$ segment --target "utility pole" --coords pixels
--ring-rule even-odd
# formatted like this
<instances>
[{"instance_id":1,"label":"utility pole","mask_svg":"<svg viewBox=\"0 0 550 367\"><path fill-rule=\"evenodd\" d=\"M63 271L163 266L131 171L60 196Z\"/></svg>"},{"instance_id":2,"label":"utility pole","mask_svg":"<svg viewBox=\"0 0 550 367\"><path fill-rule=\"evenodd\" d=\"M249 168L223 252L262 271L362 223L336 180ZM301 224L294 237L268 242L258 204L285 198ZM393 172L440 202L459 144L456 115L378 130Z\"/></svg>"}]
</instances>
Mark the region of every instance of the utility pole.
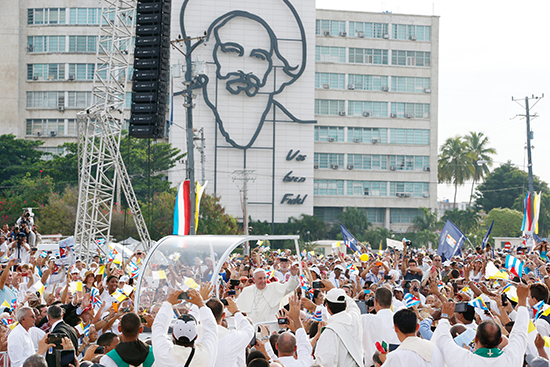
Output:
<instances>
[{"instance_id":1,"label":"utility pole","mask_svg":"<svg viewBox=\"0 0 550 367\"><path fill-rule=\"evenodd\" d=\"M205 180L205 143L204 132L204 128L200 128L198 131L194 131L200 136L195 135L194 140L198 140L202 143L197 148L201 156L200 163L201 161L201 183L204 184Z\"/></svg>"},{"instance_id":2,"label":"utility pole","mask_svg":"<svg viewBox=\"0 0 550 367\"><path fill-rule=\"evenodd\" d=\"M243 233L246 237L249 233L248 232L248 181L255 181L256 177L250 176L256 171L252 170L242 169L244 170L236 170L233 172L232 181L243 181L243 186L242 190L243 194ZM249 246L248 241L245 245L244 252L245 255L249 254Z\"/></svg>"},{"instance_id":3,"label":"utility pole","mask_svg":"<svg viewBox=\"0 0 550 367\"><path fill-rule=\"evenodd\" d=\"M518 115L526 118L527 138L528 167L528 180L529 178L528 187L529 191L532 195L534 193L533 178L532 155L532 151L531 140L533 137L533 133L530 126L530 117L537 117L537 115L530 115L530 111L529 100L532 99L536 101L531 108L535 106L542 98L545 98L543 93L541 97L532 95L532 97L524 97L525 104L524 109L525 107L525 115ZM517 102L521 107L520 99L514 99L512 96L512 101Z\"/></svg>"}]
</instances>

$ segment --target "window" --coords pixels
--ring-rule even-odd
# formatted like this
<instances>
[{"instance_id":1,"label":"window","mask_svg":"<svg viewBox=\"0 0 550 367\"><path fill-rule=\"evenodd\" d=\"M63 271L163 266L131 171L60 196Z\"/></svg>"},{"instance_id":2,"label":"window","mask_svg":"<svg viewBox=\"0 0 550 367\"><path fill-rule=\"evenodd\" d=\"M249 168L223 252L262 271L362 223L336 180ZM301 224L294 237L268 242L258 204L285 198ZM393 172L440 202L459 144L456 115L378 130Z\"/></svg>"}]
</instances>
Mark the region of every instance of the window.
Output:
<instances>
[{"instance_id":1,"label":"window","mask_svg":"<svg viewBox=\"0 0 550 367\"><path fill-rule=\"evenodd\" d=\"M379 155L357 154L348 154L348 165L353 165L353 169L366 170L387 170L387 155Z\"/></svg>"},{"instance_id":2,"label":"window","mask_svg":"<svg viewBox=\"0 0 550 367\"><path fill-rule=\"evenodd\" d=\"M316 61L321 62L330 62L334 63L335 62L344 63L347 61L345 60L346 56L345 47L336 47L320 46L316 46Z\"/></svg>"},{"instance_id":3,"label":"window","mask_svg":"<svg viewBox=\"0 0 550 367\"><path fill-rule=\"evenodd\" d=\"M370 128L348 127L348 142L354 142L358 143L362 142L371 143L387 143L387 128Z\"/></svg>"},{"instance_id":4,"label":"window","mask_svg":"<svg viewBox=\"0 0 550 367\"><path fill-rule=\"evenodd\" d=\"M430 52L418 51L412 51L392 50L392 65L409 66L431 66Z\"/></svg>"},{"instance_id":5,"label":"window","mask_svg":"<svg viewBox=\"0 0 550 367\"><path fill-rule=\"evenodd\" d=\"M425 129L390 129L390 144L404 144L425 145L429 145L430 141L429 130Z\"/></svg>"},{"instance_id":6,"label":"window","mask_svg":"<svg viewBox=\"0 0 550 367\"><path fill-rule=\"evenodd\" d=\"M99 25L99 20L101 16L101 8L69 8L69 24L82 25Z\"/></svg>"},{"instance_id":7,"label":"window","mask_svg":"<svg viewBox=\"0 0 550 367\"><path fill-rule=\"evenodd\" d=\"M326 222L334 222L338 220L338 215L343 211L343 207L314 207L314 215L320 219Z\"/></svg>"},{"instance_id":8,"label":"window","mask_svg":"<svg viewBox=\"0 0 550 367\"><path fill-rule=\"evenodd\" d=\"M385 211L387 211L383 208L366 208L367 217L369 222L372 223L384 223L385 221Z\"/></svg>"},{"instance_id":9,"label":"window","mask_svg":"<svg viewBox=\"0 0 550 367\"><path fill-rule=\"evenodd\" d=\"M339 115L341 111L345 113L345 101L341 100L325 100L315 99L315 114L320 115Z\"/></svg>"},{"instance_id":10,"label":"window","mask_svg":"<svg viewBox=\"0 0 550 367\"><path fill-rule=\"evenodd\" d=\"M388 76L366 75L350 74L348 77L348 84L353 85L354 89L359 90L371 90L380 91L388 87Z\"/></svg>"},{"instance_id":11,"label":"window","mask_svg":"<svg viewBox=\"0 0 550 367\"><path fill-rule=\"evenodd\" d=\"M329 73L315 73L315 88L334 89L345 89L345 74Z\"/></svg>"},{"instance_id":12,"label":"window","mask_svg":"<svg viewBox=\"0 0 550 367\"><path fill-rule=\"evenodd\" d=\"M375 197L387 196L387 182L371 181L361 181L347 180L347 195L350 196L377 196Z\"/></svg>"},{"instance_id":13,"label":"window","mask_svg":"<svg viewBox=\"0 0 550 367\"><path fill-rule=\"evenodd\" d=\"M65 119L26 119L26 135L41 135L47 137L52 137L56 136L61 135L65 136Z\"/></svg>"},{"instance_id":14,"label":"window","mask_svg":"<svg viewBox=\"0 0 550 367\"><path fill-rule=\"evenodd\" d=\"M325 196L331 195L332 196L344 196L344 180L314 180L314 195Z\"/></svg>"},{"instance_id":15,"label":"window","mask_svg":"<svg viewBox=\"0 0 550 367\"><path fill-rule=\"evenodd\" d=\"M356 22L349 21L349 35L352 37L380 38L389 38L388 24L384 23L357 22Z\"/></svg>"},{"instance_id":16,"label":"window","mask_svg":"<svg viewBox=\"0 0 550 367\"><path fill-rule=\"evenodd\" d=\"M65 78L65 64L27 64L27 80L59 80Z\"/></svg>"},{"instance_id":17,"label":"window","mask_svg":"<svg viewBox=\"0 0 550 367\"><path fill-rule=\"evenodd\" d=\"M405 40L430 41L431 37L431 26L412 25L394 24L392 26L392 38L394 39ZM350 33L351 31L351 23L350 25Z\"/></svg>"},{"instance_id":18,"label":"window","mask_svg":"<svg viewBox=\"0 0 550 367\"><path fill-rule=\"evenodd\" d=\"M364 112L368 112L371 116L378 117L388 117L388 102L355 101L348 101L348 114L351 116L362 116Z\"/></svg>"},{"instance_id":19,"label":"window","mask_svg":"<svg viewBox=\"0 0 550 367\"><path fill-rule=\"evenodd\" d=\"M84 108L90 106L92 103L92 94L91 92L69 91L68 94L68 100L67 107L72 108Z\"/></svg>"},{"instance_id":20,"label":"window","mask_svg":"<svg viewBox=\"0 0 550 367\"><path fill-rule=\"evenodd\" d=\"M390 155L390 167L392 167L396 170L423 171L425 167L429 167L429 156L414 156L394 155Z\"/></svg>"},{"instance_id":21,"label":"window","mask_svg":"<svg viewBox=\"0 0 550 367\"><path fill-rule=\"evenodd\" d=\"M28 44L27 48L28 52L66 52L65 43L65 36L28 36Z\"/></svg>"},{"instance_id":22,"label":"window","mask_svg":"<svg viewBox=\"0 0 550 367\"><path fill-rule=\"evenodd\" d=\"M390 196L396 196L404 193L410 196L415 197L422 197L429 192L429 183L425 182L390 182Z\"/></svg>"},{"instance_id":23,"label":"window","mask_svg":"<svg viewBox=\"0 0 550 367\"><path fill-rule=\"evenodd\" d=\"M314 164L318 165L319 168L333 168L331 169L340 168L344 168L344 154L328 153L314 153Z\"/></svg>"},{"instance_id":24,"label":"window","mask_svg":"<svg viewBox=\"0 0 550 367\"><path fill-rule=\"evenodd\" d=\"M87 80L92 81L94 76L94 72L95 66L94 64L69 64L68 68L68 72L69 78L76 80Z\"/></svg>"},{"instance_id":25,"label":"window","mask_svg":"<svg viewBox=\"0 0 550 367\"><path fill-rule=\"evenodd\" d=\"M346 32L345 21L327 20L316 20L316 35L326 35L337 36L341 35ZM328 34L324 33L328 31Z\"/></svg>"},{"instance_id":26,"label":"window","mask_svg":"<svg viewBox=\"0 0 550 367\"><path fill-rule=\"evenodd\" d=\"M426 91L424 90L430 88L430 78L415 77L411 77L391 76L391 90L399 92L422 93Z\"/></svg>"},{"instance_id":27,"label":"window","mask_svg":"<svg viewBox=\"0 0 550 367\"><path fill-rule=\"evenodd\" d=\"M328 142L326 141L344 142L344 128L342 127L317 126L316 126L315 125L314 136L314 141L321 141Z\"/></svg>"},{"instance_id":28,"label":"window","mask_svg":"<svg viewBox=\"0 0 550 367\"><path fill-rule=\"evenodd\" d=\"M388 50L376 49L350 48L349 49L349 62L352 63L368 64L383 65L388 65Z\"/></svg>"},{"instance_id":29,"label":"window","mask_svg":"<svg viewBox=\"0 0 550 367\"><path fill-rule=\"evenodd\" d=\"M420 214L418 209L412 208L390 208L390 223L412 223L414 219Z\"/></svg>"},{"instance_id":30,"label":"window","mask_svg":"<svg viewBox=\"0 0 550 367\"><path fill-rule=\"evenodd\" d=\"M397 115L397 117L418 118L430 118L430 105L421 103L413 103L391 102L391 113Z\"/></svg>"},{"instance_id":31,"label":"window","mask_svg":"<svg viewBox=\"0 0 550 367\"><path fill-rule=\"evenodd\" d=\"M97 36L69 36L69 52L96 52L97 46Z\"/></svg>"},{"instance_id":32,"label":"window","mask_svg":"<svg viewBox=\"0 0 550 367\"><path fill-rule=\"evenodd\" d=\"M31 8L27 10L27 25L49 25L66 24L66 8L39 8L35 9Z\"/></svg>"},{"instance_id":33,"label":"window","mask_svg":"<svg viewBox=\"0 0 550 367\"><path fill-rule=\"evenodd\" d=\"M26 108L58 108L60 105L63 106L63 104L59 104L59 102L64 100L64 92L50 91L28 91L27 94L27 99Z\"/></svg>"}]
</instances>

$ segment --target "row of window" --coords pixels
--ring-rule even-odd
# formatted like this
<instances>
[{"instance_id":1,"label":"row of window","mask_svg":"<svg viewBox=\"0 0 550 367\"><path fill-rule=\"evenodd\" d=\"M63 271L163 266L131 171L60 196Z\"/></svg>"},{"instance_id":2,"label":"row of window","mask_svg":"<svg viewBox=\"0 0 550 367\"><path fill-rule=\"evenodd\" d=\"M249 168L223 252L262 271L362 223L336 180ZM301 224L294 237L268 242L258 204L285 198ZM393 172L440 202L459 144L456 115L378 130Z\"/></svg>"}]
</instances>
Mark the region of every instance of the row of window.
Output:
<instances>
[{"instance_id":1,"label":"row of window","mask_svg":"<svg viewBox=\"0 0 550 367\"><path fill-rule=\"evenodd\" d=\"M417 118L426 119L430 117L430 104L420 103L396 102L391 102L390 115L388 113L388 105L390 102L368 101L351 101L339 100L315 99L315 115L342 116L362 116L367 117L371 116L376 117L382 117Z\"/></svg>"},{"instance_id":2,"label":"row of window","mask_svg":"<svg viewBox=\"0 0 550 367\"><path fill-rule=\"evenodd\" d=\"M70 53L74 52L83 53L95 53L98 48L98 36L64 36L27 36L27 51L30 53L39 53L43 52L54 53ZM120 50L133 50L135 43L135 37L132 37L131 41L128 39L124 40L120 40L119 46ZM106 39L102 45L106 49L110 49L110 40Z\"/></svg>"},{"instance_id":3,"label":"row of window","mask_svg":"<svg viewBox=\"0 0 550 367\"><path fill-rule=\"evenodd\" d=\"M46 137L65 136L76 136L76 119L62 119L26 119L26 135L37 135Z\"/></svg>"},{"instance_id":4,"label":"row of window","mask_svg":"<svg viewBox=\"0 0 550 367\"><path fill-rule=\"evenodd\" d=\"M346 142L345 136L347 131L347 142L359 143L386 144L399 144L426 145L430 145L430 131L427 129L409 129L387 128L344 127L324 126L315 126L314 131L314 141L325 142Z\"/></svg>"},{"instance_id":5,"label":"row of window","mask_svg":"<svg viewBox=\"0 0 550 367\"><path fill-rule=\"evenodd\" d=\"M413 221L420 213L418 209L410 208L390 208L390 223L412 223ZM314 215L326 222L336 222L338 219L338 215L343 212L343 207L314 207ZM385 222L386 210L385 208L358 208L365 211L369 222L372 223L377 223L381 224Z\"/></svg>"},{"instance_id":6,"label":"row of window","mask_svg":"<svg viewBox=\"0 0 550 367\"><path fill-rule=\"evenodd\" d=\"M418 77L390 76L354 74L334 73L325 73L315 72L315 88L332 89L347 89L356 90L379 91L405 92L414 93L425 93L430 92L430 78Z\"/></svg>"},{"instance_id":7,"label":"row of window","mask_svg":"<svg viewBox=\"0 0 550 367\"><path fill-rule=\"evenodd\" d=\"M418 66L427 67L431 66L431 52L427 51L388 50L382 49L360 48L347 48L347 53L345 47L327 46L316 46L316 62L346 63L367 64L378 65L390 65L389 61L391 60L391 65L410 66Z\"/></svg>"},{"instance_id":8,"label":"row of window","mask_svg":"<svg viewBox=\"0 0 550 367\"><path fill-rule=\"evenodd\" d=\"M29 108L86 108L92 104L92 93L87 91L27 91L27 98L26 107Z\"/></svg>"},{"instance_id":9,"label":"row of window","mask_svg":"<svg viewBox=\"0 0 550 367\"><path fill-rule=\"evenodd\" d=\"M391 33L389 32L390 24L386 23L360 22L349 21L348 27L346 30L346 21L330 20L316 20L316 35L353 37L364 38L395 39L398 40L431 41L431 26L403 24L391 24Z\"/></svg>"},{"instance_id":10,"label":"row of window","mask_svg":"<svg viewBox=\"0 0 550 367\"><path fill-rule=\"evenodd\" d=\"M89 64L81 63L75 64L71 63L67 64L63 63L55 63L51 64L27 64L27 80L65 80L88 81L93 81L94 76L95 64ZM133 73L133 67L129 67L127 75L130 80ZM107 78L107 74L106 70L100 71L100 76L105 79Z\"/></svg>"},{"instance_id":11,"label":"row of window","mask_svg":"<svg viewBox=\"0 0 550 367\"><path fill-rule=\"evenodd\" d=\"M340 169L344 168L358 170L382 170L403 171L429 171L429 156L397 155L382 155L360 154L347 154L347 165L346 162L346 154L342 153L314 153L314 160L315 168L324 169Z\"/></svg>"},{"instance_id":12,"label":"row of window","mask_svg":"<svg viewBox=\"0 0 550 367\"><path fill-rule=\"evenodd\" d=\"M99 25L101 20L101 8L29 8L27 11L27 25ZM127 19L126 23L130 26L135 24L134 10L127 16L122 16L121 19ZM114 12L109 12L105 14L109 20L114 21ZM107 23L104 19L103 24Z\"/></svg>"},{"instance_id":13,"label":"row of window","mask_svg":"<svg viewBox=\"0 0 550 367\"><path fill-rule=\"evenodd\" d=\"M429 197L429 182L398 182L376 181L340 180L314 180L314 195L321 196L363 196L386 197L398 196L399 197Z\"/></svg>"}]
</instances>

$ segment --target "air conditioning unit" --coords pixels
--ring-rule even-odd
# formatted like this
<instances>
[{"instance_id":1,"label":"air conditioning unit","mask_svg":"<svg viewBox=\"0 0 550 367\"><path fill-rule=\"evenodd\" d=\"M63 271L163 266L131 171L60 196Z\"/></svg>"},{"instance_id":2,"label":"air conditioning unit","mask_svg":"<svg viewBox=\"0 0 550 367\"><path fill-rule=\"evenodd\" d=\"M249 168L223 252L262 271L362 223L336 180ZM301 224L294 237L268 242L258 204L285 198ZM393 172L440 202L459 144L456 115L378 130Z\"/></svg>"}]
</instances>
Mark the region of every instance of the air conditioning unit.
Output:
<instances>
[{"instance_id":1,"label":"air conditioning unit","mask_svg":"<svg viewBox=\"0 0 550 367\"><path fill-rule=\"evenodd\" d=\"M51 137L55 137L57 134L57 132L55 131L50 131L50 135Z\"/></svg>"},{"instance_id":2,"label":"air conditioning unit","mask_svg":"<svg viewBox=\"0 0 550 367\"><path fill-rule=\"evenodd\" d=\"M28 45L27 47L27 51L29 52L33 52L34 48L33 45Z\"/></svg>"},{"instance_id":3,"label":"air conditioning unit","mask_svg":"<svg viewBox=\"0 0 550 367\"><path fill-rule=\"evenodd\" d=\"M405 118L409 118L409 119L413 117L413 115L411 114L405 114L405 116L404 114Z\"/></svg>"},{"instance_id":4,"label":"air conditioning unit","mask_svg":"<svg viewBox=\"0 0 550 367\"><path fill-rule=\"evenodd\" d=\"M33 76L33 80L36 80L34 81L39 80L39 77L37 76Z\"/></svg>"},{"instance_id":5,"label":"air conditioning unit","mask_svg":"<svg viewBox=\"0 0 550 367\"><path fill-rule=\"evenodd\" d=\"M64 106L58 106L58 110L60 111L64 111L65 110Z\"/></svg>"},{"instance_id":6,"label":"air conditioning unit","mask_svg":"<svg viewBox=\"0 0 550 367\"><path fill-rule=\"evenodd\" d=\"M328 140L328 142L334 142L335 140L335 138L331 137L329 137Z\"/></svg>"},{"instance_id":7,"label":"air conditioning unit","mask_svg":"<svg viewBox=\"0 0 550 367\"><path fill-rule=\"evenodd\" d=\"M390 166L390 170L392 171L396 171L396 166Z\"/></svg>"},{"instance_id":8,"label":"air conditioning unit","mask_svg":"<svg viewBox=\"0 0 550 367\"><path fill-rule=\"evenodd\" d=\"M342 37L346 37L347 36L347 32L341 32L338 34Z\"/></svg>"},{"instance_id":9,"label":"air conditioning unit","mask_svg":"<svg viewBox=\"0 0 550 367\"><path fill-rule=\"evenodd\" d=\"M336 170L340 167L337 165L331 165L330 168Z\"/></svg>"},{"instance_id":10,"label":"air conditioning unit","mask_svg":"<svg viewBox=\"0 0 550 367\"><path fill-rule=\"evenodd\" d=\"M428 192L424 192L423 195L424 198L429 198L430 196L430 194Z\"/></svg>"},{"instance_id":11,"label":"air conditioning unit","mask_svg":"<svg viewBox=\"0 0 550 367\"><path fill-rule=\"evenodd\" d=\"M369 188L364 188L364 196L368 196L370 195Z\"/></svg>"},{"instance_id":12,"label":"air conditioning unit","mask_svg":"<svg viewBox=\"0 0 550 367\"><path fill-rule=\"evenodd\" d=\"M360 38L364 38L365 36L364 32L357 32L357 36Z\"/></svg>"},{"instance_id":13,"label":"air conditioning unit","mask_svg":"<svg viewBox=\"0 0 550 367\"><path fill-rule=\"evenodd\" d=\"M356 143L360 143L361 141L361 139L357 138L353 139L353 142Z\"/></svg>"},{"instance_id":14,"label":"air conditioning unit","mask_svg":"<svg viewBox=\"0 0 550 367\"><path fill-rule=\"evenodd\" d=\"M417 39L417 37L413 35L414 36L410 36L409 39L412 41L416 41Z\"/></svg>"},{"instance_id":15,"label":"air conditioning unit","mask_svg":"<svg viewBox=\"0 0 550 367\"><path fill-rule=\"evenodd\" d=\"M348 84L348 89L350 90L354 90L355 88L355 84Z\"/></svg>"},{"instance_id":16,"label":"air conditioning unit","mask_svg":"<svg viewBox=\"0 0 550 367\"><path fill-rule=\"evenodd\" d=\"M330 31L325 31L323 32L324 36L330 36Z\"/></svg>"},{"instance_id":17,"label":"air conditioning unit","mask_svg":"<svg viewBox=\"0 0 550 367\"><path fill-rule=\"evenodd\" d=\"M367 117L371 116L371 112L367 111L363 111L362 115L365 117Z\"/></svg>"},{"instance_id":18,"label":"air conditioning unit","mask_svg":"<svg viewBox=\"0 0 550 367\"><path fill-rule=\"evenodd\" d=\"M68 76L68 80L75 80L75 75L71 74Z\"/></svg>"},{"instance_id":19,"label":"air conditioning unit","mask_svg":"<svg viewBox=\"0 0 550 367\"><path fill-rule=\"evenodd\" d=\"M339 111L338 115L339 113L339 116L345 116L346 114L346 112L344 111Z\"/></svg>"},{"instance_id":20,"label":"air conditioning unit","mask_svg":"<svg viewBox=\"0 0 550 367\"><path fill-rule=\"evenodd\" d=\"M405 198L410 197L411 194L410 193L402 192L396 192L396 196L398 197Z\"/></svg>"},{"instance_id":21,"label":"air conditioning unit","mask_svg":"<svg viewBox=\"0 0 550 367\"><path fill-rule=\"evenodd\" d=\"M325 89L329 89L330 88L329 84L323 84L323 88Z\"/></svg>"},{"instance_id":22,"label":"air conditioning unit","mask_svg":"<svg viewBox=\"0 0 550 367\"><path fill-rule=\"evenodd\" d=\"M389 34L384 34L383 37L385 39L389 39Z\"/></svg>"},{"instance_id":23,"label":"air conditioning unit","mask_svg":"<svg viewBox=\"0 0 550 367\"><path fill-rule=\"evenodd\" d=\"M314 169L319 169L319 165L318 164L314 164Z\"/></svg>"},{"instance_id":24,"label":"air conditioning unit","mask_svg":"<svg viewBox=\"0 0 550 367\"><path fill-rule=\"evenodd\" d=\"M391 113L390 116L392 118L396 118L397 116L397 114L395 113Z\"/></svg>"},{"instance_id":25,"label":"air conditioning unit","mask_svg":"<svg viewBox=\"0 0 550 367\"><path fill-rule=\"evenodd\" d=\"M424 93L431 93L431 89L429 88L424 88Z\"/></svg>"},{"instance_id":26,"label":"air conditioning unit","mask_svg":"<svg viewBox=\"0 0 550 367\"><path fill-rule=\"evenodd\" d=\"M429 166L425 166L424 168L423 166L423 171L430 172L430 167Z\"/></svg>"},{"instance_id":27,"label":"air conditioning unit","mask_svg":"<svg viewBox=\"0 0 550 367\"><path fill-rule=\"evenodd\" d=\"M389 91L389 87L387 86L383 86L381 89L382 91L387 92Z\"/></svg>"},{"instance_id":28,"label":"air conditioning unit","mask_svg":"<svg viewBox=\"0 0 550 367\"><path fill-rule=\"evenodd\" d=\"M348 164L347 167L348 170L353 170L354 169L354 165Z\"/></svg>"},{"instance_id":29,"label":"air conditioning unit","mask_svg":"<svg viewBox=\"0 0 550 367\"><path fill-rule=\"evenodd\" d=\"M371 141L373 144L379 143L380 142L380 138L372 138Z\"/></svg>"},{"instance_id":30,"label":"air conditioning unit","mask_svg":"<svg viewBox=\"0 0 550 367\"><path fill-rule=\"evenodd\" d=\"M36 134L37 136L41 136L42 134L42 132L41 131L37 131Z\"/></svg>"}]
</instances>

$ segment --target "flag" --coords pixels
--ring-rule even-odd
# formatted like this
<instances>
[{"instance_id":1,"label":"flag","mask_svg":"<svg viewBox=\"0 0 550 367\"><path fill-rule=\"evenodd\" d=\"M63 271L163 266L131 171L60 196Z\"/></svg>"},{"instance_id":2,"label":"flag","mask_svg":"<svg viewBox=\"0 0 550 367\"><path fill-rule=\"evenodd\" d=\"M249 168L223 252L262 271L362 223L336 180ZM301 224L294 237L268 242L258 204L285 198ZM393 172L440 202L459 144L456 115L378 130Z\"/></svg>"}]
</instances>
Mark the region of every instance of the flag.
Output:
<instances>
[{"instance_id":1,"label":"flag","mask_svg":"<svg viewBox=\"0 0 550 367\"><path fill-rule=\"evenodd\" d=\"M343 240L346 246L353 252L358 252L358 249L356 245L358 242L350 232L341 224L340 223Z\"/></svg>"},{"instance_id":2,"label":"flag","mask_svg":"<svg viewBox=\"0 0 550 367\"><path fill-rule=\"evenodd\" d=\"M545 303L544 300L542 300L538 302L532 307L534 312L534 319L537 320L542 314Z\"/></svg>"},{"instance_id":3,"label":"flag","mask_svg":"<svg viewBox=\"0 0 550 367\"><path fill-rule=\"evenodd\" d=\"M303 275L301 273L300 278L300 287L302 288L303 292L303 294L307 293L308 289L308 285L307 281Z\"/></svg>"},{"instance_id":4,"label":"flag","mask_svg":"<svg viewBox=\"0 0 550 367\"><path fill-rule=\"evenodd\" d=\"M480 296L469 302L468 301L468 305L484 310L488 310L488 308L487 306L481 297L482 296Z\"/></svg>"},{"instance_id":5,"label":"flag","mask_svg":"<svg viewBox=\"0 0 550 367\"><path fill-rule=\"evenodd\" d=\"M127 297L123 292L122 290L118 289L111 295L111 296L115 298L119 303L125 300Z\"/></svg>"},{"instance_id":6,"label":"flag","mask_svg":"<svg viewBox=\"0 0 550 367\"><path fill-rule=\"evenodd\" d=\"M193 278L187 278L184 282L184 284L188 287L193 289L197 289L199 286L195 281Z\"/></svg>"},{"instance_id":7,"label":"flag","mask_svg":"<svg viewBox=\"0 0 550 367\"><path fill-rule=\"evenodd\" d=\"M134 290L133 286L132 286L128 284L124 284L122 291L125 295L129 297Z\"/></svg>"},{"instance_id":8,"label":"flag","mask_svg":"<svg viewBox=\"0 0 550 367\"><path fill-rule=\"evenodd\" d=\"M406 308L409 308L414 306L420 303L420 300L414 296L410 293L406 293L403 299L403 302Z\"/></svg>"},{"instance_id":9,"label":"flag","mask_svg":"<svg viewBox=\"0 0 550 367\"><path fill-rule=\"evenodd\" d=\"M515 275L520 278L522 277L523 272L524 262L519 260L515 257L508 254L506 258L505 265L506 268Z\"/></svg>"},{"instance_id":10,"label":"flag","mask_svg":"<svg viewBox=\"0 0 550 367\"><path fill-rule=\"evenodd\" d=\"M40 257L42 258L46 258L48 254L46 250L42 250L40 253Z\"/></svg>"},{"instance_id":11,"label":"flag","mask_svg":"<svg viewBox=\"0 0 550 367\"><path fill-rule=\"evenodd\" d=\"M116 261L115 260L118 254L118 251L114 248L112 248L110 253L108 255L107 261L110 262Z\"/></svg>"},{"instance_id":12,"label":"flag","mask_svg":"<svg viewBox=\"0 0 550 367\"><path fill-rule=\"evenodd\" d=\"M350 270L350 273L354 274L358 273L358 269L356 267L353 263L350 264L346 266L347 267L345 268Z\"/></svg>"},{"instance_id":13,"label":"flag","mask_svg":"<svg viewBox=\"0 0 550 367\"><path fill-rule=\"evenodd\" d=\"M98 289L94 287L92 287L90 294L91 298L91 302L93 306L97 306L102 304L102 300L100 298L100 294Z\"/></svg>"},{"instance_id":14,"label":"flag","mask_svg":"<svg viewBox=\"0 0 550 367\"><path fill-rule=\"evenodd\" d=\"M496 267L492 261L489 261L486 266L485 273L485 277L488 279L498 279L509 280L509 278L508 274L504 271L497 268Z\"/></svg>"},{"instance_id":15,"label":"flag","mask_svg":"<svg viewBox=\"0 0 550 367\"><path fill-rule=\"evenodd\" d=\"M90 327L90 323L89 323L85 326L83 326L83 332L84 336L88 337L89 335ZM83 325L82 322L81 325Z\"/></svg>"},{"instance_id":16,"label":"flag","mask_svg":"<svg viewBox=\"0 0 550 367\"><path fill-rule=\"evenodd\" d=\"M173 230L173 235L189 235L190 229L191 212L190 193L190 180L185 180L179 184L177 195L176 199L174 211Z\"/></svg>"},{"instance_id":17,"label":"flag","mask_svg":"<svg viewBox=\"0 0 550 367\"><path fill-rule=\"evenodd\" d=\"M96 242L97 246L103 246L105 243L105 239L103 238L99 238L101 239L97 239Z\"/></svg>"},{"instance_id":18,"label":"flag","mask_svg":"<svg viewBox=\"0 0 550 367\"><path fill-rule=\"evenodd\" d=\"M320 309L317 311L316 309L315 313L313 313L311 318L315 321L319 321L318 322L322 321L322 309Z\"/></svg>"},{"instance_id":19,"label":"flag","mask_svg":"<svg viewBox=\"0 0 550 367\"><path fill-rule=\"evenodd\" d=\"M153 279L157 280L166 279L166 275L163 269L158 271L153 271L152 273Z\"/></svg>"},{"instance_id":20,"label":"flag","mask_svg":"<svg viewBox=\"0 0 550 367\"><path fill-rule=\"evenodd\" d=\"M502 292L504 292L504 293L508 291L509 291L512 286L512 285L513 284L509 283L507 284L503 287Z\"/></svg>"},{"instance_id":21,"label":"flag","mask_svg":"<svg viewBox=\"0 0 550 367\"><path fill-rule=\"evenodd\" d=\"M528 330L528 334L531 333L531 332L536 330L536 328L533 322L531 321L533 320L529 320Z\"/></svg>"},{"instance_id":22,"label":"flag","mask_svg":"<svg viewBox=\"0 0 550 367\"><path fill-rule=\"evenodd\" d=\"M59 250L60 260L61 264L66 265L72 265L76 263L76 258L74 248L75 243L74 242L74 237L71 236L59 242Z\"/></svg>"},{"instance_id":23,"label":"flag","mask_svg":"<svg viewBox=\"0 0 550 367\"><path fill-rule=\"evenodd\" d=\"M139 267L132 261L127 265L126 270L126 271L130 277L131 278L136 278L139 274Z\"/></svg>"},{"instance_id":24,"label":"flag","mask_svg":"<svg viewBox=\"0 0 550 367\"><path fill-rule=\"evenodd\" d=\"M461 255L461 248L465 241L466 237L460 230L457 226L448 219L441 233L437 250L437 254L441 256L443 260L449 259L456 255Z\"/></svg>"},{"instance_id":25,"label":"flag","mask_svg":"<svg viewBox=\"0 0 550 367\"><path fill-rule=\"evenodd\" d=\"M484 237L482 241L482 249L484 249L487 244L488 240L489 240L489 236L492 230L494 223L494 218Z\"/></svg>"},{"instance_id":26,"label":"flag","mask_svg":"<svg viewBox=\"0 0 550 367\"><path fill-rule=\"evenodd\" d=\"M195 232L198 227L199 217L200 202L205 189L208 183L208 181L205 182L203 186L200 185L198 181L196 182L196 186L195 215Z\"/></svg>"}]
</instances>

